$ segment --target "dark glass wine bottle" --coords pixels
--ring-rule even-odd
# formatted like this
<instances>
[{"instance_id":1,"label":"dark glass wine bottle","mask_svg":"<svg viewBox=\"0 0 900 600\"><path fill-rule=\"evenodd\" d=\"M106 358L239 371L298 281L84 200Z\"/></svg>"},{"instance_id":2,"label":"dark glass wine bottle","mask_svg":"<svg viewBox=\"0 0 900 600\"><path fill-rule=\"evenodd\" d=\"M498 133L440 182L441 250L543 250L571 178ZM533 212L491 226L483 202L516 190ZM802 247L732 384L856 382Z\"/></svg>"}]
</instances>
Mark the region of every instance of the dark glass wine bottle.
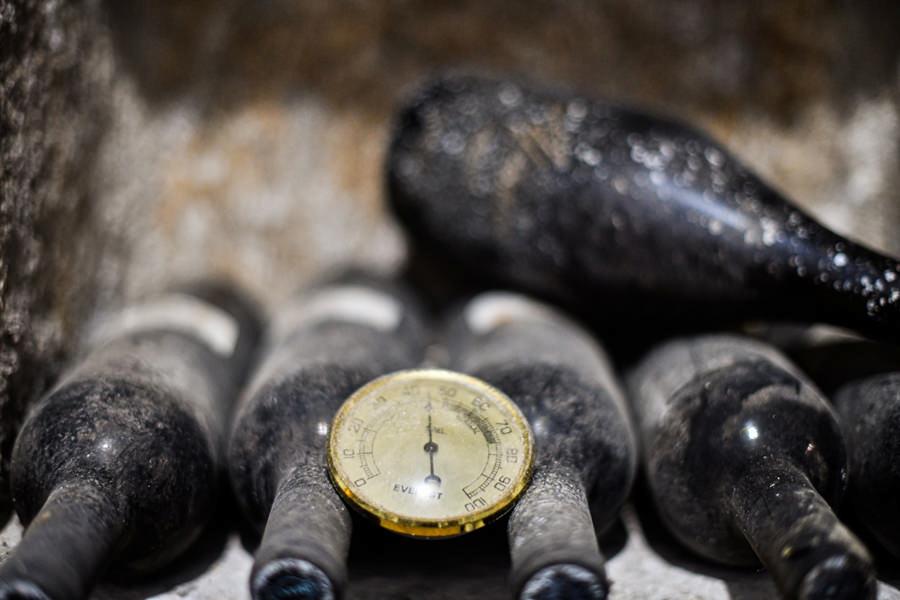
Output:
<instances>
[{"instance_id":1,"label":"dark glass wine bottle","mask_svg":"<svg viewBox=\"0 0 900 600\"><path fill-rule=\"evenodd\" d=\"M837 323L884 337L900 335L900 263L829 231L744 167L727 150L693 128L643 112L596 101L572 93L534 88L511 81L468 76L447 76L428 83L399 113L388 158L387 173L392 207L422 250L488 280L553 297L593 312L602 300L605 318L613 311L673 327L672 313L684 320L722 321L748 317L774 317Z\"/></svg>"},{"instance_id":2,"label":"dark glass wine bottle","mask_svg":"<svg viewBox=\"0 0 900 600\"><path fill-rule=\"evenodd\" d=\"M181 553L199 534L214 509L222 476L225 426L236 390L251 361L261 332L256 308L231 286L204 281L127 308L98 328L88 352L30 412L15 444L12 457L12 485L15 507L22 522L28 525L22 540L0 569L0 597L54 600L84 599L108 565L138 570L154 569Z\"/></svg>"},{"instance_id":3,"label":"dark glass wine bottle","mask_svg":"<svg viewBox=\"0 0 900 600\"><path fill-rule=\"evenodd\" d=\"M447 338L452 367L483 379L509 395L528 419L534 436L535 464L531 483L510 514L508 529L511 557L511 583L516 597L525 600L557 598L592 600L607 598L609 587L595 529L604 530L614 522L631 488L637 463L636 444L627 415L624 399L603 351L582 329L553 309L517 294L487 293L473 298L449 325Z\"/></svg>"},{"instance_id":4,"label":"dark glass wine bottle","mask_svg":"<svg viewBox=\"0 0 900 600\"><path fill-rule=\"evenodd\" d=\"M744 329L750 336L776 347L817 386L826 398L832 398L838 389L850 382L900 370L900 345L868 338L848 330L824 324L804 325L785 323L752 323Z\"/></svg>"},{"instance_id":5,"label":"dark glass wine bottle","mask_svg":"<svg viewBox=\"0 0 900 600\"><path fill-rule=\"evenodd\" d=\"M847 463L844 444L835 414L819 393L783 356L767 345L738 337L711 336L673 341L649 353L628 381L638 424L647 479L661 517L673 534L687 547L710 560L733 565L755 565L757 558L768 570L784 597L808 600L866 599L875 597L876 584L869 553L829 508L840 500L847 484Z\"/></svg>"},{"instance_id":6,"label":"dark glass wine bottle","mask_svg":"<svg viewBox=\"0 0 900 600\"><path fill-rule=\"evenodd\" d=\"M254 600L325 599L341 598L346 581L346 562L352 525L349 512L327 475L326 450L331 420L343 402L360 386L385 373L417 366L422 357L425 333L421 313L413 297L405 290L373 277L354 272L309 288L278 311L271 327L264 357L240 403L230 439L229 462L232 485L247 517L263 534L251 575L250 588Z\"/></svg>"},{"instance_id":7,"label":"dark glass wine bottle","mask_svg":"<svg viewBox=\"0 0 900 600\"><path fill-rule=\"evenodd\" d=\"M900 558L900 516L897 509L897 502L900 497L900 372L876 376L848 385L840 390L835 398L835 406L841 418L849 453L850 479L849 501L856 516L881 545L895 556Z\"/></svg>"}]
</instances>

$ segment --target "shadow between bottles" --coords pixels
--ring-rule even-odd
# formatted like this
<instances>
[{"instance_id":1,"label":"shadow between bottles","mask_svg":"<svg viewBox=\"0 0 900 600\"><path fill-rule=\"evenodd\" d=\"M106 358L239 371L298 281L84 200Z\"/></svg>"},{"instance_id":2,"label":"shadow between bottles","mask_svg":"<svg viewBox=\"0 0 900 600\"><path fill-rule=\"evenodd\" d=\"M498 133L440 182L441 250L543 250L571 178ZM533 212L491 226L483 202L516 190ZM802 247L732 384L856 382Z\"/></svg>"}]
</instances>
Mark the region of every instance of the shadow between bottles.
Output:
<instances>
[{"instance_id":1,"label":"shadow between bottles","mask_svg":"<svg viewBox=\"0 0 900 600\"><path fill-rule=\"evenodd\" d=\"M894 556L886 549L861 521L846 499L838 510L839 519L850 528L868 550L872 557L879 582L900 590L900 556Z\"/></svg>"},{"instance_id":2,"label":"shadow between bottles","mask_svg":"<svg viewBox=\"0 0 900 600\"><path fill-rule=\"evenodd\" d=\"M621 518L617 518L614 522L604 530L595 529L602 555L607 563L625 548L628 541L628 531Z\"/></svg>"},{"instance_id":3,"label":"shadow between bottles","mask_svg":"<svg viewBox=\"0 0 900 600\"><path fill-rule=\"evenodd\" d=\"M900 589L900 564L897 559L886 552L879 547L874 545L867 546L874 555L879 581L884 583L896 589Z\"/></svg>"},{"instance_id":4,"label":"shadow between bottles","mask_svg":"<svg viewBox=\"0 0 900 600\"><path fill-rule=\"evenodd\" d=\"M644 477L640 477L636 485L632 498L643 535L653 552L672 565L693 573L721 580L727 589L728 596L733 600L768 600L779 597L774 584L763 567L753 568L730 567L713 563L695 555L681 545L667 529L658 515Z\"/></svg>"},{"instance_id":5,"label":"shadow between bottles","mask_svg":"<svg viewBox=\"0 0 900 600\"><path fill-rule=\"evenodd\" d=\"M185 552L163 568L144 573L113 567L104 576L91 597L94 600L141 600L171 591L200 577L223 555L229 537L238 527L238 513L229 494L222 492L220 505L199 537Z\"/></svg>"},{"instance_id":6,"label":"shadow between bottles","mask_svg":"<svg viewBox=\"0 0 900 600\"><path fill-rule=\"evenodd\" d=\"M509 566L505 518L482 529L456 538L431 540L409 538L386 531L363 517L354 514L354 532L349 559L349 575L348 598L355 600L395 600L421 598L440 600L480 596L494 598L508 597L507 580Z\"/></svg>"}]
</instances>

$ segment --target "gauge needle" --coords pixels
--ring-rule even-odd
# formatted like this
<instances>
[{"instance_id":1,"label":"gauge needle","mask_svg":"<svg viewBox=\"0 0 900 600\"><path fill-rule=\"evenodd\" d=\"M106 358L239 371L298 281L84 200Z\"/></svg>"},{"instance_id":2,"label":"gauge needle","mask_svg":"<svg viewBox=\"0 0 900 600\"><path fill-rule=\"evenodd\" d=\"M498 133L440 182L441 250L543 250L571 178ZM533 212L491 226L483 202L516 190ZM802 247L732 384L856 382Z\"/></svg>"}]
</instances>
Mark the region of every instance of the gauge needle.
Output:
<instances>
[{"instance_id":1,"label":"gauge needle","mask_svg":"<svg viewBox=\"0 0 900 600\"><path fill-rule=\"evenodd\" d=\"M425 483L432 483L439 486L441 483L441 478L434 473L434 456L438 449L438 445L433 442L432 417L429 414L427 427L428 433L428 441L424 446L424 451L429 454L430 468L430 474L425 479Z\"/></svg>"}]
</instances>

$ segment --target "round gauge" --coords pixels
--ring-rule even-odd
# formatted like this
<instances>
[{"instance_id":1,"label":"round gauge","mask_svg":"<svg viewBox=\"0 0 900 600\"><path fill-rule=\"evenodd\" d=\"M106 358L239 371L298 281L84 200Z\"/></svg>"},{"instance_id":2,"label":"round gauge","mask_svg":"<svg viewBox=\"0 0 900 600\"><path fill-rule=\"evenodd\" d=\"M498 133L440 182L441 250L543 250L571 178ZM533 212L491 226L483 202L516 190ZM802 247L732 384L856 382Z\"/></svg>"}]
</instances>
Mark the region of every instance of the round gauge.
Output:
<instances>
[{"instance_id":1,"label":"round gauge","mask_svg":"<svg viewBox=\"0 0 900 600\"><path fill-rule=\"evenodd\" d=\"M329 471L337 489L351 505L376 519L384 528L410 536L435 538L458 535L477 529L506 511L524 490L530 478L533 456L532 434L521 411L506 395L481 380L452 371L426 369L403 371L381 377L360 388L341 406L331 427L328 448Z\"/></svg>"}]
</instances>

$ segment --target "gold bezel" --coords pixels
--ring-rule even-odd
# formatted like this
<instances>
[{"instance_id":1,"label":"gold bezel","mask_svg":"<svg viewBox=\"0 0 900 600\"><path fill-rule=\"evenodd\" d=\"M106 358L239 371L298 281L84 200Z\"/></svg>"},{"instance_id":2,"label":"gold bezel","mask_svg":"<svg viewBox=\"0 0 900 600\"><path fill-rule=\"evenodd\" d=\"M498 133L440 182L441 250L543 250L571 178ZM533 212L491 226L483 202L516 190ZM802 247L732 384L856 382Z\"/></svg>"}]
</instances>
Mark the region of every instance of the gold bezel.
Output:
<instances>
[{"instance_id":1,"label":"gold bezel","mask_svg":"<svg viewBox=\"0 0 900 600\"><path fill-rule=\"evenodd\" d=\"M327 458L329 475L335 487L343 498L352 506L387 530L411 537L436 539L458 536L480 528L503 515L521 496L531 479L533 468L533 436L530 426L518 406L504 392L475 377L446 369L409 369L383 375L362 386L348 397L336 413L329 432ZM472 387L506 408L515 420L518 427L525 432L523 445L525 466L522 477L502 500L482 510L451 520L421 519L408 518L371 504L352 491L348 482L341 480L335 462L337 452L336 431L357 402L381 387L407 378L412 379L433 378Z\"/></svg>"}]
</instances>

